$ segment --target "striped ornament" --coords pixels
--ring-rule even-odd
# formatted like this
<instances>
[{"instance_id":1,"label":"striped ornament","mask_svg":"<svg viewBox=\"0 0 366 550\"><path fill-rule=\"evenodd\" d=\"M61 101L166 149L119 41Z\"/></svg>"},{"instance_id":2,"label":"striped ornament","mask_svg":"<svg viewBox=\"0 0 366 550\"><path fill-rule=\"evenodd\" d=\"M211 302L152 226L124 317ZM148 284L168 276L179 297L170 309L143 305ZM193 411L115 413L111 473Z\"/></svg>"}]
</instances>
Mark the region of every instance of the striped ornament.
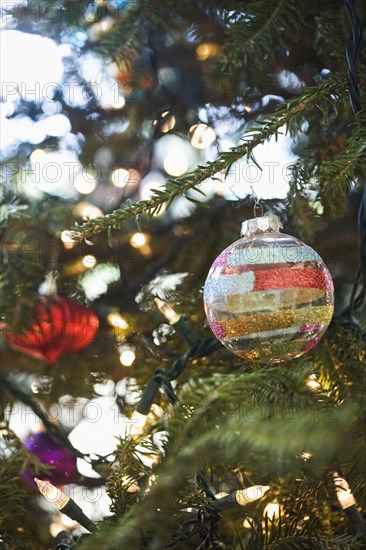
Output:
<instances>
[{"instance_id":1,"label":"striped ornament","mask_svg":"<svg viewBox=\"0 0 366 550\"><path fill-rule=\"evenodd\" d=\"M309 350L319 341L331 320L333 313L333 283L329 272L321 258L312 248L291 236L276 232L242 238L231 245L220 254L211 266L204 288L204 302L206 314L211 328L216 337L231 351L243 358L268 362L277 362L297 357Z\"/></svg>"}]
</instances>

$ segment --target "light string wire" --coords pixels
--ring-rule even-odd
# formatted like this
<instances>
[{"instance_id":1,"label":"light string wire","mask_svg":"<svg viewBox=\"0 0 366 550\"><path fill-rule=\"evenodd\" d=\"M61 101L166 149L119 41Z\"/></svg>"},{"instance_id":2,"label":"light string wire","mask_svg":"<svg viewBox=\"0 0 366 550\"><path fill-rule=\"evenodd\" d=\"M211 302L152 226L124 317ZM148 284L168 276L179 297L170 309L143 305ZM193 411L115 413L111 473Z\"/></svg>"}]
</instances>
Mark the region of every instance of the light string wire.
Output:
<instances>
[{"instance_id":1,"label":"light string wire","mask_svg":"<svg viewBox=\"0 0 366 550\"><path fill-rule=\"evenodd\" d=\"M351 35L348 40L346 47L346 57L348 68L349 94L349 99L353 110L356 115L362 109L357 80L356 67L363 45L363 32L361 19L356 6L355 0L344 0L344 5L351 27ZM365 301L366 293L366 184L364 190L359 209L358 217L359 247L360 261L353 285L350 298L350 304L342 311L341 316L351 318L355 310L359 309ZM361 287L358 292L359 284Z\"/></svg>"}]
</instances>

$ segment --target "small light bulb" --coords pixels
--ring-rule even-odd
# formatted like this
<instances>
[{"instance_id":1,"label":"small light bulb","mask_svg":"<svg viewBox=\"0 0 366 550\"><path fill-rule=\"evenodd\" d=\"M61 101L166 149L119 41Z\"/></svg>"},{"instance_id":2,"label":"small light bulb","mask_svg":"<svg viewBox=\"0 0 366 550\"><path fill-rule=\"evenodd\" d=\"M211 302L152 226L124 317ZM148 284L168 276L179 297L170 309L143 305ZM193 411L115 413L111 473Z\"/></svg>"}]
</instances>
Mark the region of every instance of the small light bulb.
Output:
<instances>
[{"instance_id":1,"label":"small light bulb","mask_svg":"<svg viewBox=\"0 0 366 550\"><path fill-rule=\"evenodd\" d=\"M101 209L91 203L87 201L81 201L77 203L73 211L73 214L78 217L80 217L86 220L91 219L98 217L103 217L104 215Z\"/></svg>"},{"instance_id":2,"label":"small light bulb","mask_svg":"<svg viewBox=\"0 0 366 550\"><path fill-rule=\"evenodd\" d=\"M243 490L238 490L235 495L237 502L240 506L244 506L251 502L255 501L263 497L266 492L271 488L268 486L255 485Z\"/></svg>"},{"instance_id":3,"label":"small light bulb","mask_svg":"<svg viewBox=\"0 0 366 550\"><path fill-rule=\"evenodd\" d=\"M170 324L172 325L176 323L180 320L180 315L176 313L174 309L166 302L155 296L154 301L156 305L159 310L169 323Z\"/></svg>"},{"instance_id":4,"label":"small light bulb","mask_svg":"<svg viewBox=\"0 0 366 550\"><path fill-rule=\"evenodd\" d=\"M74 184L75 188L79 193L84 194L88 194L92 192L95 188L97 183L95 177L90 173L83 171L82 173L78 174L74 181Z\"/></svg>"},{"instance_id":5,"label":"small light bulb","mask_svg":"<svg viewBox=\"0 0 366 550\"><path fill-rule=\"evenodd\" d=\"M112 182L116 187L123 188L128 184L128 182L130 175L129 171L123 168L119 168L115 170L114 170L111 175L111 180Z\"/></svg>"},{"instance_id":6,"label":"small light bulb","mask_svg":"<svg viewBox=\"0 0 366 550\"><path fill-rule=\"evenodd\" d=\"M339 502L341 507L343 510L355 505L357 504L351 490L346 480L340 477L336 471L333 475L335 485L337 498Z\"/></svg>"},{"instance_id":7,"label":"small light bulb","mask_svg":"<svg viewBox=\"0 0 366 550\"><path fill-rule=\"evenodd\" d=\"M35 149L30 156L30 159L32 163L34 163L42 161L46 155L46 152L42 149Z\"/></svg>"},{"instance_id":8,"label":"small light bulb","mask_svg":"<svg viewBox=\"0 0 366 550\"><path fill-rule=\"evenodd\" d=\"M170 175L175 177L179 177L187 171L188 167L188 160L184 155L177 156L173 154L168 154L165 158L163 164L165 171Z\"/></svg>"},{"instance_id":9,"label":"small light bulb","mask_svg":"<svg viewBox=\"0 0 366 550\"><path fill-rule=\"evenodd\" d=\"M249 518L246 518L243 522L243 527L249 529L251 528L253 523L255 523L253 518L247 517Z\"/></svg>"},{"instance_id":10,"label":"small light bulb","mask_svg":"<svg viewBox=\"0 0 366 550\"><path fill-rule=\"evenodd\" d=\"M54 486L50 482L41 480L37 478L33 478L41 494L45 497L47 501L55 505L60 510L67 504L70 499L71 498L66 495L59 489Z\"/></svg>"},{"instance_id":11,"label":"small light bulb","mask_svg":"<svg viewBox=\"0 0 366 550\"><path fill-rule=\"evenodd\" d=\"M137 436L141 434L147 421L148 417L147 415L142 414L135 410L129 420L131 437L132 436Z\"/></svg>"},{"instance_id":12,"label":"small light bulb","mask_svg":"<svg viewBox=\"0 0 366 550\"><path fill-rule=\"evenodd\" d=\"M211 42L203 42L196 47L196 51L195 51L197 59L200 61L204 61L208 59L217 57L219 53L220 49L218 44Z\"/></svg>"},{"instance_id":13,"label":"small light bulb","mask_svg":"<svg viewBox=\"0 0 366 550\"><path fill-rule=\"evenodd\" d=\"M122 96L117 97L119 98L115 100L112 103L112 107L115 109L121 109L126 105L126 101L124 97L124 96L120 95Z\"/></svg>"},{"instance_id":14,"label":"small light bulb","mask_svg":"<svg viewBox=\"0 0 366 550\"><path fill-rule=\"evenodd\" d=\"M122 365L127 367L131 366L134 362L136 357L136 355L133 349L129 347L124 348L126 349L122 349L120 356L120 361Z\"/></svg>"},{"instance_id":15,"label":"small light bulb","mask_svg":"<svg viewBox=\"0 0 366 550\"><path fill-rule=\"evenodd\" d=\"M147 236L145 233L137 232L130 237L130 244L133 246L137 247L137 248L142 246L146 244L148 240Z\"/></svg>"},{"instance_id":16,"label":"small light bulb","mask_svg":"<svg viewBox=\"0 0 366 550\"><path fill-rule=\"evenodd\" d=\"M109 16L105 16L100 22L100 28L101 32L106 32L110 30L113 26L115 21L114 21L113 17Z\"/></svg>"},{"instance_id":17,"label":"small light bulb","mask_svg":"<svg viewBox=\"0 0 366 550\"><path fill-rule=\"evenodd\" d=\"M69 232L65 230L62 232L60 237L62 242L63 242L64 246L66 249L70 249L77 244L77 241L73 240Z\"/></svg>"},{"instance_id":18,"label":"small light bulb","mask_svg":"<svg viewBox=\"0 0 366 550\"><path fill-rule=\"evenodd\" d=\"M202 149L206 148L214 142L216 138L216 134L213 129L209 126L205 124L196 124L191 127L189 131L189 135L192 146L199 149Z\"/></svg>"},{"instance_id":19,"label":"small light bulb","mask_svg":"<svg viewBox=\"0 0 366 550\"><path fill-rule=\"evenodd\" d=\"M311 374L307 379L306 381L306 385L310 390L315 391L321 386L319 382L318 383L317 378L315 374Z\"/></svg>"},{"instance_id":20,"label":"small light bulb","mask_svg":"<svg viewBox=\"0 0 366 550\"><path fill-rule=\"evenodd\" d=\"M169 111L165 111L161 116L164 120L161 125L161 132L166 133L173 129L176 123L176 118L172 115L169 116Z\"/></svg>"},{"instance_id":21,"label":"small light bulb","mask_svg":"<svg viewBox=\"0 0 366 550\"><path fill-rule=\"evenodd\" d=\"M83 257L82 262L85 267L91 269L89 268L93 268L96 265L97 261L97 259L92 255L87 255Z\"/></svg>"},{"instance_id":22,"label":"small light bulb","mask_svg":"<svg viewBox=\"0 0 366 550\"><path fill-rule=\"evenodd\" d=\"M267 515L269 519L275 519L279 517L280 511L280 507L278 503L272 502L267 504L264 510L263 515L265 516Z\"/></svg>"},{"instance_id":23,"label":"small light bulb","mask_svg":"<svg viewBox=\"0 0 366 550\"><path fill-rule=\"evenodd\" d=\"M306 461L313 457L312 453L306 452L302 452L300 455L301 458L305 461Z\"/></svg>"},{"instance_id":24,"label":"small light bulb","mask_svg":"<svg viewBox=\"0 0 366 550\"><path fill-rule=\"evenodd\" d=\"M120 314L115 312L112 312L107 315L107 320L110 325L117 327L121 329L125 329L129 326L127 322Z\"/></svg>"}]
</instances>

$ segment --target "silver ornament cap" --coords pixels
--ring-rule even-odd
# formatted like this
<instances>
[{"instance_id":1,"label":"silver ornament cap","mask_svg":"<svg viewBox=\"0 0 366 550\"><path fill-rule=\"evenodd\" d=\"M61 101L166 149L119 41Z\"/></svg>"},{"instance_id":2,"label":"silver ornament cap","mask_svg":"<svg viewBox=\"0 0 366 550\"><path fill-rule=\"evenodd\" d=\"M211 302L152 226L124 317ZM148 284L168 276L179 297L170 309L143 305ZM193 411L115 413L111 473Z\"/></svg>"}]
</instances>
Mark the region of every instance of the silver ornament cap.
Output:
<instances>
[{"instance_id":1,"label":"silver ornament cap","mask_svg":"<svg viewBox=\"0 0 366 550\"><path fill-rule=\"evenodd\" d=\"M243 222L240 234L241 236L245 236L273 231L278 231L283 228L282 222L278 216L274 215L264 216L254 218Z\"/></svg>"}]
</instances>

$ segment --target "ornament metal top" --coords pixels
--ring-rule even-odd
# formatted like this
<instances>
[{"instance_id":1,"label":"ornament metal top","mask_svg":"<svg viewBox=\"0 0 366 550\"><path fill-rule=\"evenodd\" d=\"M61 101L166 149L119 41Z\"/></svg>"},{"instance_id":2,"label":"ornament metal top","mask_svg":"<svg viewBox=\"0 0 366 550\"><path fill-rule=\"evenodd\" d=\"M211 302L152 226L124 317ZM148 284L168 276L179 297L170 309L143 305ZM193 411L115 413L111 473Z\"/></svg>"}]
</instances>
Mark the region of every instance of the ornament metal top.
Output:
<instances>
[{"instance_id":1,"label":"ornament metal top","mask_svg":"<svg viewBox=\"0 0 366 550\"><path fill-rule=\"evenodd\" d=\"M294 237L278 232L282 226L280 219L276 216L263 216L243 222L241 232L242 238L227 247L216 259L212 265L204 286L204 304L207 317L211 328L216 337L232 352L243 358L267 362L279 362L298 357L316 345L330 323L333 313L333 283L330 273L319 255L310 247Z\"/></svg>"}]
</instances>

